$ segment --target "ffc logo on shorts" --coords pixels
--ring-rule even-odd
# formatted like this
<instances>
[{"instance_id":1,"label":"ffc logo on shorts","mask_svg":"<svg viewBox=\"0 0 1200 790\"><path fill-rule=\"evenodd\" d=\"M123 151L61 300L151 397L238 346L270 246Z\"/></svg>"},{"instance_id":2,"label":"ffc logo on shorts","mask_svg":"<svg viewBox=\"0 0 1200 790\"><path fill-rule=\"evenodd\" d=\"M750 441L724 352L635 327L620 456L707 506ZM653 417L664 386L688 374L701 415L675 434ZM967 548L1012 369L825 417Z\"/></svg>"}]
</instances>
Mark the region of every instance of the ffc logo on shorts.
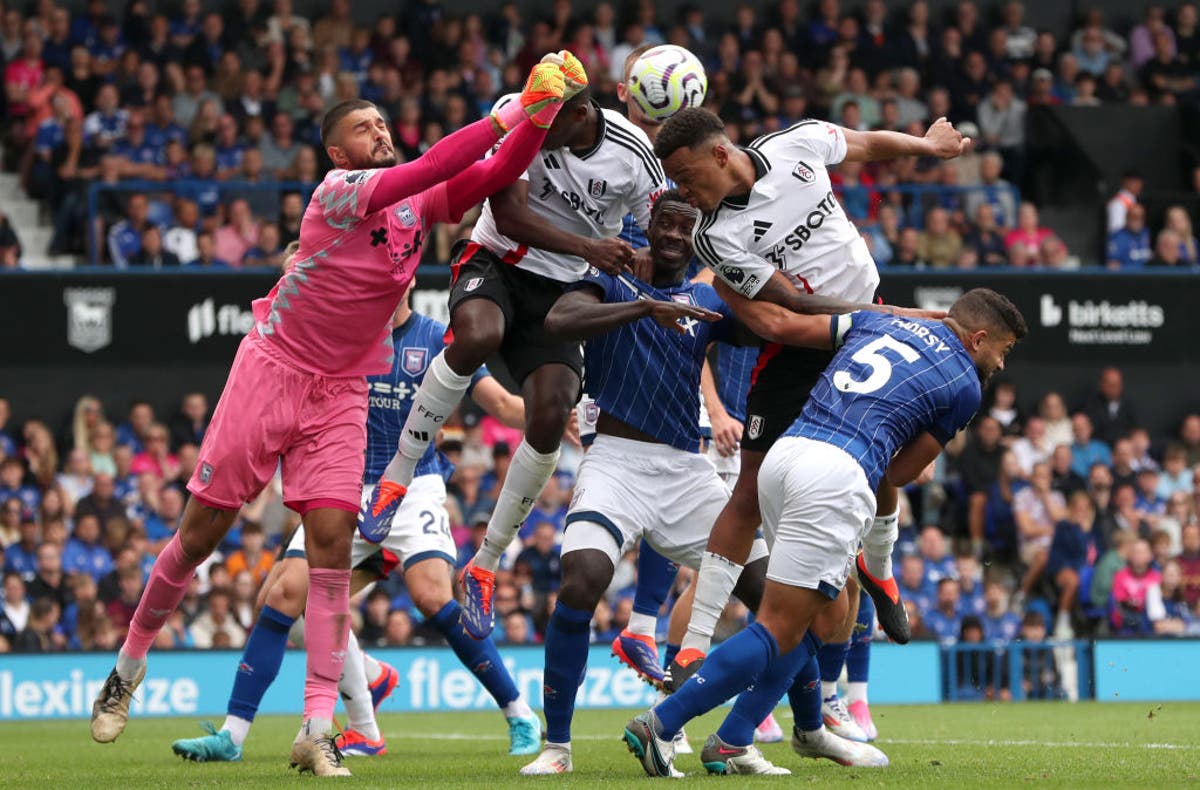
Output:
<instances>
[{"instance_id":1,"label":"ffc logo on shorts","mask_svg":"<svg viewBox=\"0 0 1200 790\"><path fill-rule=\"evenodd\" d=\"M408 374L412 376L417 376L425 371L427 360L427 348L417 348L407 347L402 349L402 358L403 370Z\"/></svg>"},{"instance_id":2,"label":"ffc logo on shorts","mask_svg":"<svg viewBox=\"0 0 1200 790\"><path fill-rule=\"evenodd\" d=\"M464 286L464 292L470 292L478 288L483 282L483 277L475 277L467 281Z\"/></svg>"},{"instance_id":3,"label":"ffc logo on shorts","mask_svg":"<svg viewBox=\"0 0 1200 790\"><path fill-rule=\"evenodd\" d=\"M763 417L759 415L751 415L747 424L747 436L751 439L757 439L762 435L763 427Z\"/></svg>"},{"instance_id":4,"label":"ffc logo on shorts","mask_svg":"<svg viewBox=\"0 0 1200 790\"><path fill-rule=\"evenodd\" d=\"M815 173L809 165L803 161L798 161L792 173L793 176L804 183L813 183L815 180Z\"/></svg>"},{"instance_id":5,"label":"ffc logo on shorts","mask_svg":"<svg viewBox=\"0 0 1200 790\"><path fill-rule=\"evenodd\" d=\"M211 482L213 471L213 467L207 463L201 463L200 480L201 484L207 484Z\"/></svg>"}]
</instances>

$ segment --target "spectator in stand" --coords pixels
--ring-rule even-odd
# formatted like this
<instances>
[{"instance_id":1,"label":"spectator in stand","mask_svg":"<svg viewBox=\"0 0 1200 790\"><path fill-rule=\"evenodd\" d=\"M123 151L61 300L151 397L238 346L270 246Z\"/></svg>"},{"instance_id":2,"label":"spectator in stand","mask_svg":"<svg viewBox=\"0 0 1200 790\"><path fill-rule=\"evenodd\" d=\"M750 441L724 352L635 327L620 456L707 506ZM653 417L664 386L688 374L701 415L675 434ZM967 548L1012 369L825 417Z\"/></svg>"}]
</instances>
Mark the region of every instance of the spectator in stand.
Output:
<instances>
[{"instance_id":1,"label":"spectator in stand","mask_svg":"<svg viewBox=\"0 0 1200 790\"><path fill-rule=\"evenodd\" d=\"M1182 584L1185 598L1189 606L1195 609L1200 601L1200 523L1196 523L1194 512L1191 522L1185 525L1182 530L1182 550L1178 558L1183 574Z\"/></svg>"},{"instance_id":2,"label":"spectator in stand","mask_svg":"<svg viewBox=\"0 0 1200 790\"><path fill-rule=\"evenodd\" d=\"M517 557L514 566L518 568L524 566L529 569L534 593L544 596L557 590L560 577L560 548L556 543L558 533L553 523L544 520L536 528L528 545Z\"/></svg>"},{"instance_id":3,"label":"spectator in stand","mask_svg":"<svg viewBox=\"0 0 1200 790\"><path fill-rule=\"evenodd\" d=\"M1190 0L1180 4L1176 10L1174 30L1176 38L1176 49L1179 59L1186 65L1194 71L1200 70L1200 14L1196 2Z\"/></svg>"},{"instance_id":4,"label":"spectator in stand","mask_svg":"<svg viewBox=\"0 0 1200 790\"><path fill-rule=\"evenodd\" d=\"M26 585L21 574L14 571L5 571L3 585L3 599L0 609L0 635L12 640L25 628L28 622L30 613L30 605L27 595Z\"/></svg>"},{"instance_id":5,"label":"spectator in stand","mask_svg":"<svg viewBox=\"0 0 1200 790\"><path fill-rule=\"evenodd\" d=\"M1195 467L1200 464L1200 414L1193 413L1185 416L1181 423L1179 435L1179 439L1186 453L1188 467Z\"/></svg>"},{"instance_id":6,"label":"spectator in stand","mask_svg":"<svg viewBox=\"0 0 1200 790\"><path fill-rule=\"evenodd\" d=\"M243 268L260 267L272 268L277 270L281 268L286 253L280 242L280 235L278 226L270 222L262 222L257 243L246 252L243 261Z\"/></svg>"},{"instance_id":7,"label":"spectator in stand","mask_svg":"<svg viewBox=\"0 0 1200 790\"><path fill-rule=\"evenodd\" d=\"M1147 598L1151 588L1162 584L1161 572L1152 566L1153 556L1149 542L1139 537L1132 544L1126 566L1117 571L1112 581L1112 605L1110 609L1110 622L1116 634L1125 636L1143 634L1146 629L1145 619Z\"/></svg>"},{"instance_id":8,"label":"spectator in stand","mask_svg":"<svg viewBox=\"0 0 1200 790\"><path fill-rule=\"evenodd\" d=\"M944 208L932 208L926 215L924 231L920 234L917 251L918 257L934 269L949 268L953 266L962 248L962 237L951 227L949 214Z\"/></svg>"},{"instance_id":9,"label":"spectator in stand","mask_svg":"<svg viewBox=\"0 0 1200 790\"><path fill-rule=\"evenodd\" d=\"M1129 55L1131 64L1134 69L1140 69L1155 56L1157 49L1157 38L1160 33L1165 36L1167 49L1171 57L1175 57L1175 34L1166 24L1164 8L1155 4L1147 7L1144 22L1131 31L1129 39Z\"/></svg>"},{"instance_id":10,"label":"spectator in stand","mask_svg":"<svg viewBox=\"0 0 1200 790\"><path fill-rule=\"evenodd\" d=\"M110 83L100 87L96 95L95 104L96 110L85 117L83 125L84 145L92 149L103 151L110 151L116 142L125 136L129 112L120 107L120 98L116 87Z\"/></svg>"},{"instance_id":11,"label":"spectator in stand","mask_svg":"<svg viewBox=\"0 0 1200 790\"><path fill-rule=\"evenodd\" d=\"M1078 257L1070 254L1064 242L1057 235L1049 235L1039 245L1039 255L1035 265L1043 268L1061 271L1072 271L1078 269L1081 263Z\"/></svg>"},{"instance_id":12,"label":"spectator in stand","mask_svg":"<svg viewBox=\"0 0 1200 790\"><path fill-rule=\"evenodd\" d=\"M89 575L97 580L112 570L112 557L101 543L101 527L99 519L94 515L86 515L76 520L74 535L68 542L62 554L62 563L65 574L72 575L80 573Z\"/></svg>"},{"instance_id":13,"label":"spectator in stand","mask_svg":"<svg viewBox=\"0 0 1200 790\"><path fill-rule=\"evenodd\" d=\"M216 246L212 232L204 231L197 236L197 257L188 263L187 267L203 267L210 270L219 271L226 271L232 268L229 262L221 258L217 257Z\"/></svg>"},{"instance_id":14,"label":"spectator in stand","mask_svg":"<svg viewBox=\"0 0 1200 790\"><path fill-rule=\"evenodd\" d=\"M1147 598L1147 619L1154 635L1171 636L1195 635L1196 616L1188 607L1183 594L1181 565L1173 559L1162 563L1162 580L1160 586L1150 588Z\"/></svg>"},{"instance_id":15,"label":"spectator in stand","mask_svg":"<svg viewBox=\"0 0 1200 790\"><path fill-rule=\"evenodd\" d=\"M1103 73L1114 56L1105 46L1104 31L1099 27L1086 27L1074 33L1072 47L1072 51L1081 70L1085 73L1098 77Z\"/></svg>"},{"instance_id":16,"label":"spectator in stand","mask_svg":"<svg viewBox=\"0 0 1200 790\"><path fill-rule=\"evenodd\" d=\"M1032 472L1034 465L1048 461L1051 455L1055 445L1048 437L1045 420L1035 414L1026 421L1023 435L1011 444L1011 449L1017 459L1023 475L1028 477Z\"/></svg>"},{"instance_id":17,"label":"spectator in stand","mask_svg":"<svg viewBox=\"0 0 1200 790\"><path fill-rule=\"evenodd\" d=\"M180 260L176 254L164 248L163 243L162 231L154 225L150 225L143 230L141 236L141 249L128 260L128 266L132 268L145 268L159 270L166 268L176 268L180 266Z\"/></svg>"},{"instance_id":18,"label":"spectator in stand","mask_svg":"<svg viewBox=\"0 0 1200 790\"><path fill-rule=\"evenodd\" d=\"M15 541L8 543L5 548L5 564L0 570L21 574L22 578L31 579L35 576L37 565L37 549L41 541L41 530L32 513L25 514L18 499L9 499L4 505L4 526L0 526L1 531L15 533ZM16 523L15 529L7 525Z\"/></svg>"},{"instance_id":19,"label":"spectator in stand","mask_svg":"<svg viewBox=\"0 0 1200 790\"><path fill-rule=\"evenodd\" d=\"M1053 233L1050 230L1040 226L1037 208L1032 203L1022 202L1018 209L1016 227L1005 235L1005 245L1011 264L1016 267L1032 266L1036 263L1042 242Z\"/></svg>"},{"instance_id":20,"label":"spectator in stand","mask_svg":"<svg viewBox=\"0 0 1200 790\"><path fill-rule=\"evenodd\" d=\"M1188 267L1181 258L1181 239L1172 229L1164 228L1157 236L1155 241L1154 254L1146 263L1146 267L1180 269Z\"/></svg>"},{"instance_id":21,"label":"spectator in stand","mask_svg":"<svg viewBox=\"0 0 1200 790\"><path fill-rule=\"evenodd\" d=\"M1033 466L1029 486L1020 490L1014 495L1012 507L1018 538L1019 556L1026 569L1021 581L1017 599L1023 604L1041 578L1047 564L1056 523L1067 516L1066 500L1052 487L1052 474L1048 463L1038 462Z\"/></svg>"},{"instance_id":22,"label":"spectator in stand","mask_svg":"<svg viewBox=\"0 0 1200 790\"><path fill-rule=\"evenodd\" d=\"M172 253L181 262L189 262L198 257L198 249L196 232L199 225L198 207L195 201L184 198L177 198L174 205L174 224L166 230L163 236L163 248Z\"/></svg>"},{"instance_id":23,"label":"spectator in stand","mask_svg":"<svg viewBox=\"0 0 1200 790\"><path fill-rule=\"evenodd\" d=\"M57 602L51 599L37 599L31 606L27 624L11 645L14 653L47 653L61 650L65 645L65 637L55 631L62 608Z\"/></svg>"},{"instance_id":24,"label":"spectator in stand","mask_svg":"<svg viewBox=\"0 0 1200 790\"><path fill-rule=\"evenodd\" d=\"M1200 243L1194 235L1190 216L1186 208L1181 205L1173 205L1167 209L1164 227L1176 233L1179 239L1179 255L1181 262L1185 265L1194 267L1200 264Z\"/></svg>"},{"instance_id":25,"label":"spectator in stand","mask_svg":"<svg viewBox=\"0 0 1200 790\"><path fill-rule=\"evenodd\" d=\"M138 475L149 471L167 483L175 480L179 477L179 462L177 457L170 452L169 432L166 426L160 423L153 423L145 435L145 450L134 457L131 469L132 473Z\"/></svg>"},{"instance_id":26,"label":"spectator in stand","mask_svg":"<svg viewBox=\"0 0 1200 790\"><path fill-rule=\"evenodd\" d=\"M900 230L897 244L894 249L892 257L888 264L889 267L901 267L924 268L925 262L920 256L919 252L920 244L920 232L910 226Z\"/></svg>"},{"instance_id":27,"label":"spectator in stand","mask_svg":"<svg viewBox=\"0 0 1200 790\"><path fill-rule=\"evenodd\" d=\"M1160 497L1169 498L1176 492L1183 492L1190 495L1193 491L1193 484L1192 471L1187 464L1187 452L1183 445L1173 442L1168 444L1163 454L1163 462L1158 491Z\"/></svg>"},{"instance_id":28,"label":"spectator in stand","mask_svg":"<svg viewBox=\"0 0 1200 790\"><path fill-rule=\"evenodd\" d=\"M7 270L14 270L20 268L22 249L19 239L7 216L0 211L0 269Z\"/></svg>"},{"instance_id":29,"label":"spectator in stand","mask_svg":"<svg viewBox=\"0 0 1200 790\"><path fill-rule=\"evenodd\" d=\"M171 100L173 120L175 124L184 129L191 127L202 105L208 102L216 102L219 107L220 101L219 95L208 89L204 68L198 65L188 65L185 70L185 76L183 90L176 92Z\"/></svg>"},{"instance_id":30,"label":"spectator in stand","mask_svg":"<svg viewBox=\"0 0 1200 790\"><path fill-rule=\"evenodd\" d=\"M258 242L259 227L246 200L240 198L232 201L228 207L228 222L216 230L214 238L216 258L227 262L235 268L239 268L247 251Z\"/></svg>"},{"instance_id":31,"label":"spectator in stand","mask_svg":"<svg viewBox=\"0 0 1200 790\"><path fill-rule=\"evenodd\" d=\"M170 539L179 528L184 505L183 493L176 486L162 486L158 499L157 505L145 518L144 530L147 538L151 543L152 553L156 554ZM159 484L158 480L154 477L154 483Z\"/></svg>"},{"instance_id":32,"label":"spectator in stand","mask_svg":"<svg viewBox=\"0 0 1200 790\"><path fill-rule=\"evenodd\" d=\"M1006 165L1005 171L1010 181L1020 182L1023 171L1026 103L1015 96L1012 82L1001 78L983 101L978 104L977 118L982 137L982 142L1002 155Z\"/></svg>"},{"instance_id":33,"label":"spectator in stand","mask_svg":"<svg viewBox=\"0 0 1200 790\"><path fill-rule=\"evenodd\" d=\"M1093 566L1099 558L1102 550L1098 532L1094 530L1095 514L1090 498L1085 491L1077 491L1070 496L1066 517L1058 521L1055 525L1045 576L1053 580L1059 594L1055 632L1055 637L1061 639L1072 639L1075 635L1072 621L1078 599L1081 575L1086 568Z\"/></svg>"},{"instance_id":34,"label":"spectator in stand","mask_svg":"<svg viewBox=\"0 0 1200 790\"><path fill-rule=\"evenodd\" d=\"M1198 84L1193 72L1194 67L1187 63L1176 54L1173 33L1166 26L1153 35L1154 56L1141 67L1139 75L1142 82L1153 98L1161 99L1167 97L1178 100L1194 92Z\"/></svg>"},{"instance_id":35,"label":"spectator in stand","mask_svg":"<svg viewBox=\"0 0 1200 790\"><path fill-rule=\"evenodd\" d=\"M28 96L44 81L44 65L42 59L43 38L33 29L29 29L22 35L20 57L7 57L3 60L8 63L4 71L5 97L7 101L7 115L9 120L24 120L32 111ZM19 145L26 143L26 127L20 123L14 123L10 130ZM20 17L18 12L12 11L8 13L18 13L17 19L19 24Z\"/></svg>"},{"instance_id":36,"label":"spectator in stand","mask_svg":"<svg viewBox=\"0 0 1200 790\"><path fill-rule=\"evenodd\" d=\"M985 415L977 420L974 431L959 459L959 470L967 500L966 504L968 532L971 541L973 553L978 556L983 552L985 533L985 518L989 491L999 478L1001 461L1005 451L1001 444L1002 430L999 421Z\"/></svg>"},{"instance_id":37,"label":"spectator in stand","mask_svg":"<svg viewBox=\"0 0 1200 790\"><path fill-rule=\"evenodd\" d=\"M108 233L108 249L110 262L115 268L124 269L129 267L142 248L142 235L149 226L149 199L144 193L134 192L129 195L124 218L112 226Z\"/></svg>"},{"instance_id":38,"label":"spectator in stand","mask_svg":"<svg viewBox=\"0 0 1200 790\"><path fill-rule=\"evenodd\" d=\"M295 192L288 192L283 195L281 200L279 224L280 232L280 243L285 247L292 242L299 240L299 229L304 210L304 202L302 196Z\"/></svg>"},{"instance_id":39,"label":"spectator in stand","mask_svg":"<svg viewBox=\"0 0 1200 790\"><path fill-rule=\"evenodd\" d=\"M144 575L139 567L126 567L116 571L117 587L117 595L105 605L106 612L114 627L122 637L126 635L144 588Z\"/></svg>"},{"instance_id":40,"label":"spectator in stand","mask_svg":"<svg viewBox=\"0 0 1200 790\"><path fill-rule=\"evenodd\" d=\"M87 515L95 515L103 525L111 519L124 517L125 511L124 506L115 495L114 477L110 474L99 472L94 477L92 491L76 503L74 516L77 520Z\"/></svg>"},{"instance_id":41,"label":"spectator in stand","mask_svg":"<svg viewBox=\"0 0 1200 790\"><path fill-rule=\"evenodd\" d=\"M242 547L230 556L226 562L226 567L230 575L235 578L243 571L250 572L256 586L264 582L274 563L274 555L264 550L265 538L261 525L253 522L248 522L241 528Z\"/></svg>"},{"instance_id":42,"label":"spectator in stand","mask_svg":"<svg viewBox=\"0 0 1200 790\"><path fill-rule=\"evenodd\" d=\"M242 168L235 181L231 182L224 196L227 202L239 199L244 199L255 217L271 220L278 216L279 192L273 187L277 179L273 173L264 169L262 154L258 148L246 150L243 156Z\"/></svg>"},{"instance_id":43,"label":"spectator in stand","mask_svg":"<svg viewBox=\"0 0 1200 790\"><path fill-rule=\"evenodd\" d=\"M1151 256L1150 235L1145 223L1145 209L1139 204L1130 204L1126 211L1124 226L1109 234L1107 245L1107 267L1112 270L1125 269L1141 269Z\"/></svg>"},{"instance_id":44,"label":"spectator in stand","mask_svg":"<svg viewBox=\"0 0 1200 790\"><path fill-rule=\"evenodd\" d=\"M1063 102L1055 92L1054 75L1049 69L1039 68L1033 72L1030 88L1026 97L1027 106L1043 106L1056 105Z\"/></svg>"},{"instance_id":45,"label":"spectator in stand","mask_svg":"<svg viewBox=\"0 0 1200 790\"><path fill-rule=\"evenodd\" d=\"M985 584L985 609L981 617L985 640L997 644L1006 644L1016 639L1020 631L1020 618L1009 609L1009 593L1003 582L995 579Z\"/></svg>"},{"instance_id":46,"label":"spectator in stand","mask_svg":"<svg viewBox=\"0 0 1200 790\"><path fill-rule=\"evenodd\" d=\"M1086 476L1094 465L1098 463L1107 467L1112 463L1111 450L1107 444L1094 437L1094 429L1092 420L1085 411L1080 411L1072 415L1072 442L1071 446L1073 471L1081 476Z\"/></svg>"},{"instance_id":47,"label":"spectator in stand","mask_svg":"<svg viewBox=\"0 0 1200 790\"><path fill-rule=\"evenodd\" d=\"M901 558L898 585L902 598L907 602L911 601L922 614L929 611L932 607L936 592L925 576L924 563L919 554L906 554Z\"/></svg>"},{"instance_id":48,"label":"spectator in stand","mask_svg":"<svg viewBox=\"0 0 1200 790\"><path fill-rule=\"evenodd\" d=\"M919 553L924 563L924 571L927 582L931 585L937 584L944 578L956 578L956 570L955 561L948 551L944 534L937 526L929 525L921 530L918 541Z\"/></svg>"},{"instance_id":49,"label":"spectator in stand","mask_svg":"<svg viewBox=\"0 0 1200 790\"><path fill-rule=\"evenodd\" d=\"M277 113L271 122L271 135L263 139L259 146L262 153L263 166L278 178L284 178L292 164L300 145L293 137L294 123L291 117L284 113Z\"/></svg>"},{"instance_id":50,"label":"spectator in stand","mask_svg":"<svg viewBox=\"0 0 1200 790\"><path fill-rule=\"evenodd\" d=\"M171 449L177 452L182 445L189 444L200 446L210 420L207 398L202 392L192 392L184 395L181 402L180 411L170 422L170 431Z\"/></svg>"},{"instance_id":51,"label":"spectator in stand","mask_svg":"<svg viewBox=\"0 0 1200 790\"><path fill-rule=\"evenodd\" d=\"M231 595L225 587L214 587L208 595L204 612L191 624L189 631L196 647L201 649L219 646L238 649L244 646L246 633L233 615L231 607Z\"/></svg>"},{"instance_id":52,"label":"spectator in stand","mask_svg":"<svg viewBox=\"0 0 1200 790\"><path fill-rule=\"evenodd\" d=\"M959 587L956 580L946 576L936 584L936 598L934 607L924 612L925 627L935 636L942 645L951 645L957 642L963 615L959 605Z\"/></svg>"},{"instance_id":53,"label":"spectator in stand","mask_svg":"<svg viewBox=\"0 0 1200 790\"><path fill-rule=\"evenodd\" d=\"M1119 437L1127 435L1137 424L1135 412L1124 392L1123 376L1119 368L1107 367L1101 373L1097 390L1090 395L1084 405L1083 409L1092 421L1097 438L1111 446Z\"/></svg>"},{"instance_id":54,"label":"spectator in stand","mask_svg":"<svg viewBox=\"0 0 1200 790\"><path fill-rule=\"evenodd\" d=\"M235 177L241 169L244 153L247 149L239 137L238 123L232 114L225 113L218 119L217 135L214 146L217 174L218 179L223 181Z\"/></svg>"},{"instance_id":55,"label":"spectator in stand","mask_svg":"<svg viewBox=\"0 0 1200 790\"><path fill-rule=\"evenodd\" d=\"M980 156L980 171L981 183L979 187L970 191L966 199L965 210L968 216L977 217L979 205L987 204L992 207L995 224L1002 227L1012 227L1017 219L1016 189L1001 177L1003 166L1003 159L999 153L990 150Z\"/></svg>"},{"instance_id":56,"label":"spectator in stand","mask_svg":"<svg viewBox=\"0 0 1200 790\"><path fill-rule=\"evenodd\" d=\"M1097 95L1097 81L1095 76L1087 72L1082 72L1075 78L1074 95L1070 102L1071 106L1082 107L1092 107L1101 106L1102 102Z\"/></svg>"},{"instance_id":57,"label":"spectator in stand","mask_svg":"<svg viewBox=\"0 0 1200 790\"><path fill-rule=\"evenodd\" d=\"M1087 484L1083 477L1075 472L1072 468L1073 458L1069 445L1059 444L1054 449L1050 462L1053 479L1052 486L1066 498L1077 491L1086 491Z\"/></svg>"},{"instance_id":58,"label":"spectator in stand","mask_svg":"<svg viewBox=\"0 0 1200 790\"><path fill-rule=\"evenodd\" d=\"M70 589L62 565L62 555L59 546L45 541L37 548L37 571L28 585L28 595L31 600L46 598L53 600L63 609L70 601Z\"/></svg>"}]
</instances>

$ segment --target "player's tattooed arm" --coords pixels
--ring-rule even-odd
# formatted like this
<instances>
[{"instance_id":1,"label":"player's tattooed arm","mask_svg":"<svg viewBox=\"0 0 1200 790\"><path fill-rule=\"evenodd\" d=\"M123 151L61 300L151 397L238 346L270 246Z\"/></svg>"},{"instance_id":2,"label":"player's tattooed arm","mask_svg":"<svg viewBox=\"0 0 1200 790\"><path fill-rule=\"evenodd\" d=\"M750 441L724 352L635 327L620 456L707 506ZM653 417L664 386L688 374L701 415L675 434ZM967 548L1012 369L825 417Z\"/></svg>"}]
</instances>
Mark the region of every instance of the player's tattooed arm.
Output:
<instances>
[{"instance_id":1,"label":"player's tattooed arm","mask_svg":"<svg viewBox=\"0 0 1200 790\"><path fill-rule=\"evenodd\" d=\"M520 180L492 195L490 199L497 230L515 242L549 252L578 256L602 271L611 274L618 274L631 266L634 254L631 246L617 238L593 239L563 230L532 211L528 206L529 181Z\"/></svg>"},{"instance_id":2,"label":"player's tattooed arm","mask_svg":"<svg viewBox=\"0 0 1200 790\"><path fill-rule=\"evenodd\" d=\"M648 317L664 327L684 334L687 330L677 322L681 319L689 318L712 322L721 319L721 314L689 304L641 298L631 302L607 303L602 301L598 289L587 288L567 292L557 300L547 316L544 325L547 332L566 340L585 340Z\"/></svg>"}]
</instances>

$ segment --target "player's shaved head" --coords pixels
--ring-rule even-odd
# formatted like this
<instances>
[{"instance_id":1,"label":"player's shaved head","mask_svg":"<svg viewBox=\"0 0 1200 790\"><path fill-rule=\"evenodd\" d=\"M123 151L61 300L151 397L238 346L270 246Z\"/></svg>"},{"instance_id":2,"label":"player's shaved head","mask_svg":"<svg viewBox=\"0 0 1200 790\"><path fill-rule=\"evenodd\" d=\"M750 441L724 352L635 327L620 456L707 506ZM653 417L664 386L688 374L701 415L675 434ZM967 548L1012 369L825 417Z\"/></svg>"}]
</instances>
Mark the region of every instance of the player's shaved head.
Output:
<instances>
[{"instance_id":1,"label":"player's shaved head","mask_svg":"<svg viewBox=\"0 0 1200 790\"><path fill-rule=\"evenodd\" d=\"M655 155L661 160L665 160L681 148L693 149L702 144L719 137L725 137L725 125L716 114L706 109L697 107L689 107L680 111L667 120L662 126L655 140L654 149Z\"/></svg>"},{"instance_id":2,"label":"player's shaved head","mask_svg":"<svg viewBox=\"0 0 1200 790\"><path fill-rule=\"evenodd\" d=\"M1017 307L1005 296L987 288L977 288L969 291L957 300L950 309L947 315L968 331L987 330L994 335L1000 333L1011 335L1014 340L1021 340L1028 332L1026 321Z\"/></svg>"}]
</instances>

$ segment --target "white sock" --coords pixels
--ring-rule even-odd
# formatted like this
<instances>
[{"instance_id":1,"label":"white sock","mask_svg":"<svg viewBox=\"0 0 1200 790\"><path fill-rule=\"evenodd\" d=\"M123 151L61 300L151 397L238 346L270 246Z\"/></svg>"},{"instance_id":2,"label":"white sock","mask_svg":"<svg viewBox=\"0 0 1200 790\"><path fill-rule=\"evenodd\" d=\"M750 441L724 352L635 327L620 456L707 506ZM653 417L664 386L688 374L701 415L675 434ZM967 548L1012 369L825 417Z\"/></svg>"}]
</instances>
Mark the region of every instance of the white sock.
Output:
<instances>
[{"instance_id":1,"label":"white sock","mask_svg":"<svg viewBox=\"0 0 1200 790\"><path fill-rule=\"evenodd\" d=\"M400 438L397 451L384 472L383 478L407 486L412 482L415 467L447 418L459 404L470 383L471 377L459 375L446 363L444 350L430 363L423 380L414 397L410 411Z\"/></svg>"},{"instance_id":2,"label":"white sock","mask_svg":"<svg viewBox=\"0 0 1200 790\"><path fill-rule=\"evenodd\" d=\"M821 692L823 701L827 701L837 697L838 695L837 681L830 682L821 680Z\"/></svg>"},{"instance_id":3,"label":"white sock","mask_svg":"<svg viewBox=\"0 0 1200 790\"><path fill-rule=\"evenodd\" d=\"M696 594L688 629L681 644L681 650L695 649L707 654L718 622L744 567L715 553L705 551L696 578Z\"/></svg>"},{"instance_id":4,"label":"white sock","mask_svg":"<svg viewBox=\"0 0 1200 790\"><path fill-rule=\"evenodd\" d=\"M118 674L122 679L128 682L133 680L141 670L147 663L145 658L137 659L130 658L123 649L118 652L115 668Z\"/></svg>"},{"instance_id":5,"label":"white sock","mask_svg":"<svg viewBox=\"0 0 1200 790\"><path fill-rule=\"evenodd\" d=\"M848 705L861 701L865 703L868 701L867 690L868 682L847 682L846 689L845 699Z\"/></svg>"},{"instance_id":6,"label":"white sock","mask_svg":"<svg viewBox=\"0 0 1200 790\"><path fill-rule=\"evenodd\" d=\"M559 456L559 449L549 454L538 453L524 439L513 454L509 470L491 517L484 540L473 561L478 568L494 572L498 567L501 556L510 544L531 510L537 498L556 468Z\"/></svg>"},{"instance_id":7,"label":"white sock","mask_svg":"<svg viewBox=\"0 0 1200 790\"><path fill-rule=\"evenodd\" d=\"M368 685L375 683L383 673L383 668L380 662L375 659L369 654L362 652L364 667Z\"/></svg>"},{"instance_id":8,"label":"white sock","mask_svg":"<svg viewBox=\"0 0 1200 790\"><path fill-rule=\"evenodd\" d=\"M892 559L892 552L899 533L898 527L899 509L893 515L875 517L862 540L864 563L869 573L878 580L885 581L893 576Z\"/></svg>"},{"instance_id":9,"label":"white sock","mask_svg":"<svg viewBox=\"0 0 1200 790\"><path fill-rule=\"evenodd\" d=\"M523 698L519 697L506 705L503 709L503 713L506 718L525 718L533 716L533 712Z\"/></svg>"},{"instance_id":10,"label":"white sock","mask_svg":"<svg viewBox=\"0 0 1200 790\"><path fill-rule=\"evenodd\" d=\"M253 722L242 718L230 715L227 716L220 730L227 730L230 734L232 742L239 747L243 745Z\"/></svg>"},{"instance_id":11,"label":"white sock","mask_svg":"<svg viewBox=\"0 0 1200 790\"><path fill-rule=\"evenodd\" d=\"M643 614L635 611L631 613L626 630L632 634L648 636L652 638L656 635L657 618L651 615Z\"/></svg>"},{"instance_id":12,"label":"white sock","mask_svg":"<svg viewBox=\"0 0 1200 790\"><path fill-rule=\"evenodd\" d=\"M368 686L361 649L355 636L351 630L348 638L343 673L339 683L339 689L347 714L347 728L359 731L370 740L379 740L379 731L375 719L372 695Z\"/></svg>"}]
</instances>

